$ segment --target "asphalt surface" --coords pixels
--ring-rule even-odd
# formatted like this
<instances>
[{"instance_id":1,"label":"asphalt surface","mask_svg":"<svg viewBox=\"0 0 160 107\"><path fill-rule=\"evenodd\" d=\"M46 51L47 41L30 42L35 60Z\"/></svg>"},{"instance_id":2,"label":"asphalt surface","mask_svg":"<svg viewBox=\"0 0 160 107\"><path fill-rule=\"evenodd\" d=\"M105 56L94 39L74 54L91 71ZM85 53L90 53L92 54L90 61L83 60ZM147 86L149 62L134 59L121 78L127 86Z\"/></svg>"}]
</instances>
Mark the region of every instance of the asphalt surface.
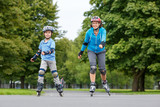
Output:
<instances>
[{"instance_id":1,"label":"asphalt surface","mask_svg":"<svg viewBox=\"0 0 160 107\"><path fill-rule=\"evenodd\" d=\"M45 89L46 93L39 97L35 96L23 95L0 95L0 107L160 107L160 95L127 95L117 94L111 93L111 96L107 96L109 95L106 93L95 92L94 96L92 97L90 97L90 93L88 92L70 91L64 91L64 97L60 97L56 90L46 90Z\"/></svg>"}]
</instances>

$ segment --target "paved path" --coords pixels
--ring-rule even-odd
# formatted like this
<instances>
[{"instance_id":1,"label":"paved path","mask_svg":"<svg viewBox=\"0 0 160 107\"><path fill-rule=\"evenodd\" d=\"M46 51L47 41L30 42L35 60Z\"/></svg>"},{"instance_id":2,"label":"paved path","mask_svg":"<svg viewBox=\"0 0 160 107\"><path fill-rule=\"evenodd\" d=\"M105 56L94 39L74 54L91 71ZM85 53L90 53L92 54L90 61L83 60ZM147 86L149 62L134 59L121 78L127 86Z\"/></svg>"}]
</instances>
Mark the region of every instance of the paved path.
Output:
<instances>
[{"instance_id":1,"label":"paved path","mask_svg":"<svg viewBox=\"0 0 160 107\"><path fill-rule=\"evenodd\" d=\"M113 94L110 96L109 96L105 93L96 92L94 96L92 97L90 97L90 93L88 92L70 91L65 91L64 96L65 97L60 97L56 90L44 90L47 92L40 97L25 95L0 95L0 107L160 107L160 95L123 95L111 93Z\"/></svg>"}]
</instances>

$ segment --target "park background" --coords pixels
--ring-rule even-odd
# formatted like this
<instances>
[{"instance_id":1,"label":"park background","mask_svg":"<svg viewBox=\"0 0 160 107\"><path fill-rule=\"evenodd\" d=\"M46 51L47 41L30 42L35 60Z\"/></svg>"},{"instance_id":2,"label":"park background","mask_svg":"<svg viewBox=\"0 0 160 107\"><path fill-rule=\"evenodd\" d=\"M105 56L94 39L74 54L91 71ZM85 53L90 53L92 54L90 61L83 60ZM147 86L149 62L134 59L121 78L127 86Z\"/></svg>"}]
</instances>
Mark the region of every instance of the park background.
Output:
<instances>
[{"instance_id":1,"label":"park background","mask_svg":"<svg viewBox=\"0 0 160 107\"><path fill-rule=\"evenodd\" d=\"M77 57L84 40L86 31L90 28L90 20L92 16L99 16L103 22L103 27L107 30L106 51L106 59L107 79L111 89L132 89L132 91L145 91L145 89L160 89L160 14L160 0L91 0L87 3L91 5L90 10L86 10L83 14L85 18L82 23L82 28L78 31L78 36L72 41L64 36L67 32L65 29L61 30L58 21L59 18L58 13L62 10L58 10L58 4L53 0L4 0L0 0L0 71L0 88L8 88L35 89L37 85L37 80L40 61L40 57L33 63L30 62L30 58L37 52L40 41L45 38L42 31L43 26L49 25L54 27L54 33L52 37L56 43L56 57L57 67L60 78L64 78L65 82L65 88L89 88L90 81L89 76L90 68L86 49L80 61ZM45 77L45 88L54 88L53 78L48 68ZM102 88L99 71L97 69L96 83L98 88ZM68 21L72 23L73 14Z\"/></svg>"}]
</instances>

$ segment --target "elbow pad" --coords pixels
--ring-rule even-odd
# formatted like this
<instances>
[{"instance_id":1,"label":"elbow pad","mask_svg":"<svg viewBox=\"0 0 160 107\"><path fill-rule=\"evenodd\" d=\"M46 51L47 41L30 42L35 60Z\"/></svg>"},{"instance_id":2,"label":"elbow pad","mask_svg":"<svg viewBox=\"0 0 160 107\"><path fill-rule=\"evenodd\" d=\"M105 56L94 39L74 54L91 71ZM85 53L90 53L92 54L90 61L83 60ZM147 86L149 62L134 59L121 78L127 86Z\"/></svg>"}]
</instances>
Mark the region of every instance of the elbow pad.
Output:
<instances>
[{"instance_id":1,"label":"elbow pad","mask_svg":"<svg viewBox=\"0 0 160 107\"><path fill-rule=\"evenodd\" d=\"M47 51L43 51L45 54L46 55L53 53L54 53L54 49L50 49L52 50L45 52Z\"/></svg>"},{"instance_id":2,"label":"elbow pad","mask_svg":"<svg viewBox=\"0 0 160 107\"><path fill-rule=\"evenodd\" d=\"M34 61L35 60L37 59L37 55L36 54L32 57Z\"/></svg>"},{"instance_id":3,"label":"elbow pad","mask_svg":"<svg viewBox=\"0 0 160 107\"><path fill-rule=\"evenodd\" d=\"M39 49L36 54L39 56L41 54L41 50Z\"/></svg>"},{"instance_id":4,"label":"elbow pad","mask_svg":"<svg viewBox=\"0 0 160 107\"><path fill-rule=\"evenodd\" d=\"M87 46L88 44L89 43L83 42L83 45Z\"/></svg>"}]
</instances>

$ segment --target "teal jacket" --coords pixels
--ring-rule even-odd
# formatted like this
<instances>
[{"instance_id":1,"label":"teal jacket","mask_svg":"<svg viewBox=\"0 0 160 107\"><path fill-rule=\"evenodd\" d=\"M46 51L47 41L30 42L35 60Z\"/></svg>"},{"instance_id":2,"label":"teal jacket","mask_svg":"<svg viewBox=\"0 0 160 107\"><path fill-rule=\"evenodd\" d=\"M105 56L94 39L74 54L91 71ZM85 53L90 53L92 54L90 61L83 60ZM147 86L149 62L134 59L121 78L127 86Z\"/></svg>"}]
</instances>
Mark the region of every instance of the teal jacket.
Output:
<instances>
[{"instance_id":1,"label":"teal jacket","mask_svg":"<svg viewBox=\"0 0 160 107\"><path fill-rule=\"evenodd\" d=\"M97 37L94 33L94 30L92 26L86 33L84 41L82 46L81 51L84 51L88 44L88 48L87 49L96 53L98 53L104 50L105 48L106 47L100 48L99 49L99 45L106 42L106 31L103 27L99 28L99 31Z\"/></svg>"}]
</instances>

